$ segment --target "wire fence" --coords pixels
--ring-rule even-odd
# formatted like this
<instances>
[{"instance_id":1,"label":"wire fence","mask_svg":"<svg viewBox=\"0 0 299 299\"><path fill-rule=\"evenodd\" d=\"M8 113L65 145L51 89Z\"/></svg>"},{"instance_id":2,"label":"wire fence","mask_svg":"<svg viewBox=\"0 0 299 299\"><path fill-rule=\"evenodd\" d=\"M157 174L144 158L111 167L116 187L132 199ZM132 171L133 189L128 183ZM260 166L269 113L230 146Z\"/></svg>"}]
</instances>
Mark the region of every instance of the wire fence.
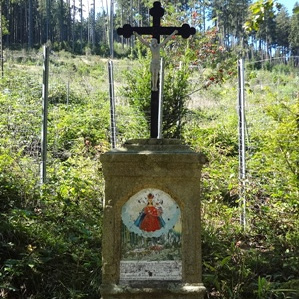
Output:
<instances>
[{"instance_id":1,"label":"wire fence","mask_svg":"<svg viewBox=\"0 0 299 299\"><path fill-rule=\"evenodd\" d=\"M20 89L16 102L12 105L1 106L2 124L7 129L6 144L11 152L17 153L22 149L35 161L30 170L40 176L41 148L42 98L41 100L43 55L40 51L30 55L25 52L9 52L5 54L4 80L9 80L10 73L27 73L20 83L34 100L28 101ZM55 53L50 53L49 94L51 101L68 105L80 100L78 97L89 97L97 105L99 95L104 93L107 103L107 109L109 109L109 88L108 61L99 58L95 68L88 56L79 58L80 62L85 62L87 66L96 69L94 75L90 75L90 71L82 66L80 79L76 75L79 67L77 58L70 64L66 65L62 56ZM282 76L262 78L258 77L254 78L254 68L249 64L245 64L246 153L247 177L254 177L257 170L250 163L256 145L252 139L252 133L258 125L266 130L271 123L269 117L258 118L256 112L264 109L267 103L268 90L271 86L273 97L280 99L286 98L291 102L298 102L298 90L288 87ZM192 87L188 104L189 109L205 109L221 111L222 115L220 119L224 119L229 111L235 110L237 115L237 81L234 88L227 89L220 87L212 92L197 86L202 85L201 78L201 70L193 69L193 76L189 79ZM114 75L113 79L115 103L115 118L111 126L115 131L115 147L119 147L127 138L144 136L144 132L138 133L138 127L135 131L138 136L131 136L119 129L120 124L125 128L136 126L136 112L123 113L124 107L128 107L127 99L123 96L122 89L126 84L126 72L131 72L137 63L131 60L119 61L113 61ZM59 120L64 111L59 105L50 105L51 120L48 125L52 135L48 164L55 168L56 159L60 154L59 137L63 129ZM17 86L12 86L1 91L7 97L12 95L16 96L18 90ZM96 122L99 116L95 108L89 116L90 121ZM73 143L78 142L77 138L69 138L67 148L71 148ZM283 139L295 142L291 132L282 134L290 134ZM298 71L296 77L293 84L299 84ZM225 97L231 97L230 101L221 101ZM67 158L67 150L63 155ZM259 93L259 100L255 95ZM269 63L266 60L260 63ZM25 162L21 167L26 167ZM151 121L146 119L147 124ZM13 142L18 139L18 143Z\"/></svg>"}]
</instances>

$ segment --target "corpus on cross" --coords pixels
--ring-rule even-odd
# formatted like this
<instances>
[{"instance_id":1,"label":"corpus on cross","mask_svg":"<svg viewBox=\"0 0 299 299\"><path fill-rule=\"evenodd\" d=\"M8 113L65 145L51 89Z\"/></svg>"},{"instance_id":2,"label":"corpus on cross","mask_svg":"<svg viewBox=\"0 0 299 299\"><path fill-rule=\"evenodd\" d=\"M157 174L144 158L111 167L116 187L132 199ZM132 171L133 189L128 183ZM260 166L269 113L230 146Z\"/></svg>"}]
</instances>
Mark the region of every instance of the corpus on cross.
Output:
<instances>
[{"instance_id":1,"label":"corpus on cross","mask_svg":"<svg viewBox=\"0 0 299 299\"><path fill-rule=\"evenodd\" d=\"M157 40L158 39L152 38L152 39L150 43L143 39L137 32L133 32L136 37L146 46L149 47L152 55L152 57L150 69L152 78L151 77L152 87L152 91L158 91L158 81L159 77L160 61L160 49L179 31L175 30L172 34L167 37L163 42L159 44Z\"/></svg>"},{"instance_id":2,"label":"corpus on cross","mask_svg":"<svg viewBox=\"0 0 299 299\"><path fill-rule=\"evenodd\" d=\"M180 27L165 27L161 26L161 18L163 17L165 10L161 7L161 3L157 0L153 5L153 6L150 10L150 14L153 18L153 27L133 27L129 24L125 24L122 28L118 28L116 32L126 38L130 38L133 34L138 37L141 42L150 48L152 54L151 71L152 78L151 103L151 138L157 138L158 134L158 103L159 99L158 82L160 55L160 48L163 47L170 38L175 35L179 35L185 38L191 37L189 35L194 35L196 31L195 28L191 27L187 24L184 24ZM151 35L152 37L151 43L146 42L140 35ZM160 44L160 35L167 35L168 37Z\"/></svg>"}]
</instances>

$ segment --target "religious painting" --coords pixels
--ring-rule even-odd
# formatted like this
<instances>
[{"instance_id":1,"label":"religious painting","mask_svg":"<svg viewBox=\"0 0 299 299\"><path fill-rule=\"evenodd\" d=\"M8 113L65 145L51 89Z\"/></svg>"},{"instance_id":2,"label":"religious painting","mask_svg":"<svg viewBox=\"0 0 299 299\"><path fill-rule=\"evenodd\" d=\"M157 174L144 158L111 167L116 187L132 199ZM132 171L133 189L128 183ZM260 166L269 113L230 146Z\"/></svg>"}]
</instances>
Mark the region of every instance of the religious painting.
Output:
<instances>
[{"instance_id":1,"label":"religious painting","mask_svg":"<svg viewBox=\"0 0 299 299\"><path fill-rule=\"evenodd\" d=\"M161 190L149 188L140 191L134 195L126 202L122 208L122 246L121 269L121 279L132 279L136 280L149 279L166 279L177 280L181 279L181 212L179 206L168 194Z\"/></svg>"}]
</instances>

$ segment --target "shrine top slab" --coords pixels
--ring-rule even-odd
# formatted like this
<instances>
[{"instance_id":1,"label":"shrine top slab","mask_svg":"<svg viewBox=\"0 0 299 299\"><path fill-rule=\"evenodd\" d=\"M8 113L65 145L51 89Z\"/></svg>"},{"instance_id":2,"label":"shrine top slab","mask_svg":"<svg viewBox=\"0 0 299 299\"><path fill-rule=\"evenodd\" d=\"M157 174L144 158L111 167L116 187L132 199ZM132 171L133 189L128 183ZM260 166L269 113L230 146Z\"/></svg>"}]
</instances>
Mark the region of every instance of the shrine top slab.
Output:
<instances>
[{"instance_id":1,"label":"shrine top slab","mask_svg":"<svg viewBox=\"0 0 299 299\"><path fill-rule=\"evenodd\" d=\"M160 139L150 138L148 139L134 139L128 140L119 148L115 148L106 153L106 156L110 154L128 154L132 153L147 154L175 153L186 154L193 156L199 157L200 162L204 164L208 162L206 156L201 153L197 153L192 150L188 145L183 144L181 140L177 139ZM198 158L195 159L198 160Z\"/></svg>"}]
</instances>

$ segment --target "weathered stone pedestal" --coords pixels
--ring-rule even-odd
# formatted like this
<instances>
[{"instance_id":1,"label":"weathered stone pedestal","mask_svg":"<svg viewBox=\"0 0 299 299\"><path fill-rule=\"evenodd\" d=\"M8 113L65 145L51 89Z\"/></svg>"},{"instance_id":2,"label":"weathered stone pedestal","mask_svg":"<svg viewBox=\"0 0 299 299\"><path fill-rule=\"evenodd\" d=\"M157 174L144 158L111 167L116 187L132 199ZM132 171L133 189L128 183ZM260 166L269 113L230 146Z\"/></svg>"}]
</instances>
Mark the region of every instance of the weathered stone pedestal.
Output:
<instances>
[{"instance_id":1,"label":"weathered stone pedestal","mask_svg":"<svg viewBox=\"0 0 299 299\"><path fill-rule=\"evenodd\" d=\"M105 180L105 195L102 250L103 264L101 295L103 299L117 298L124 299L145 299L149 298L170 299L204 298L205 288L202 283L201 266L201 250L200 189L201 167L207 161L203 154L195 153L177 140L156 139L134 140L126 142L122 148L112 150L104 154L101 158Z\"/></svg>"}]
</instances>

